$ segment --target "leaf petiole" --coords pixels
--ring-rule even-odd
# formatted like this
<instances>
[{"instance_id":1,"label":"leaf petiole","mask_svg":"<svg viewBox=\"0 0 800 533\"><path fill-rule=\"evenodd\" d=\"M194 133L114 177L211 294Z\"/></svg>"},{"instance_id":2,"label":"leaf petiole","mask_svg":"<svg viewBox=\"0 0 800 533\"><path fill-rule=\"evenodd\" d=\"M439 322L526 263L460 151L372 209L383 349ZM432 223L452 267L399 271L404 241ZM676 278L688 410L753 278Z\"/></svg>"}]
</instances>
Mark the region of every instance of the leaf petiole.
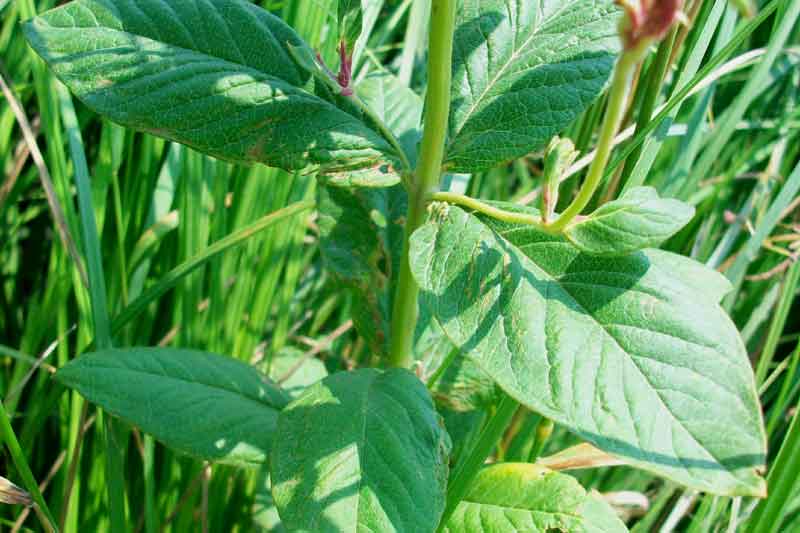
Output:
<instances>
[{"instance_id":1,"label":"leaf petiole","mask_svg":"<svg viewBox=\"0 0 800 533\"><path fill-rule=\"evenodd\" d=\"M553 231L551 227L544 224L540 216L504 210L485 203L477 199L467 196L450 192L434 192L429 197L431 201L439 201L462 206L475 211L486 215L498 220L514 224L533 226L543 231L554 234L559 232Z\"/></svg>"}]
</instances>

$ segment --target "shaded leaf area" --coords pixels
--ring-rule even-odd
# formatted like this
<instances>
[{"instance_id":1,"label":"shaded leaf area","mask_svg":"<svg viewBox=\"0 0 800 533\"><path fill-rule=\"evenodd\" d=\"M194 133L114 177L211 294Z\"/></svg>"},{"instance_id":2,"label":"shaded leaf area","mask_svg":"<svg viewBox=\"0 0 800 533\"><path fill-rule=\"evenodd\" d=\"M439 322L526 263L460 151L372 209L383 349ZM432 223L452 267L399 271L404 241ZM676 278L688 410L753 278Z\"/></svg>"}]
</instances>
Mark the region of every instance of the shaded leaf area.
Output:
<instances>
[{"instance_id":1,"label":"shaded leaf area","mask_svg":"<svg viewBox=\"0 0 800 533\"><path fill-rule=\"evenodd\" d=\"M315 357L308 355L300 349L290 346L283 348L273 355L267 364L263 365L267 375L276 382L293 399L299 396L306 388L327 376L328 372L323 362Z\"/></svg>"},{"instance_id":2,"label":"shaded leaf area","mask_svg":"<svg viewBox=\"0 0 800 533\"><path fill-rule=\"evenodd\" d=\"M290 531L327 532L388 531L421 533L434 531L444 508L450 442L424 385L408 370L395 369L384 372L374 369L364 369L353 372L335 374L312 386L282 412L277 426L282 438L276 440L271 461L272 493L285 527Z\"/></svg>"},{"instance_id":3,"label":"shaded leaf area","mask_svg":"<svg viewBox=\"0 0 800 533\"><path fill-rule=\"evenodd\" d=\"M488 410L497 405L502 397L502 393L490 376L471 359L458 356L444 371L431 387L431 394L437 402L455 411L462 412L476 410Z\"/></svg>"},{"instance_id":4,"label":"shaded leaf area","mask_svg":"<svg viewBox=\"0 0 800 533\"><path fill-rule=\"evenodd\" d=\"M437 204L430 220L411 237L411 269L424 292L421 299L454 344L486 371L507 393L530 408L562 424L604 450L624 458L628 462L697 489L728 495L764 495L765 485L758 473L765 459L764 429L749 361L736 328L717 303L725 285L720 275L686 258L660 251L649 250L611 259L582 253L563 238L544 234L529 226L516 226L471 215L457 207Z\"/></svg>"},{"instance_id":5,"label":"shaded leaf area","mask_svg":"<svg viewBox=\"0 0 800 533\"><path fill-rule=\"evenodd\" d=\"M334 186L327 175L321 181L317 191L318 224L320 231L320 250L326 266L349 290L353 298L352 318L357 331L367 342L373 352L379 355L387 353L391 324L391 313L394 295L392 289L397 284L403 245L405 216L407 208L407 194L401 185L386 188ZM415 357L424 362L427 374L433 373L453 346L425 309L421 309L415 332Z\"/></svg>"},{"instance_id":6,"label":"shaded leaf area","mask_svg":"<svg viewBox=\"0 0 800 533\"><path fill-rule=\"evenodd\" d=\"M416 163L418 147L421 135L422 98L409 88L405 86L393 75L385 71L370 74L356 86L356 95L392 133L412 166ZM396 158L391 158L390 163L379 163L362 169L328 172L325 178L327 184L351 187L390 187L401 182L402 163ZM377 128L373 119L354 106L353 102L336 95L327 89L326 84L322 83L316 85L319 93L340 107L347 108L352 114L360 116L365 123Z\"/></svg>"},{"instance_id":7,"label":"shaded leaf area","mask_svg":"<svg viewBox=\"0 0 800 533\"><path fill-rule=\"evenodd\" d=\"M282 523L276 506L271 493L271 486L269 473L269 469L266 465L259 470L256 480L256 487L254 500L252 508L252 530L258 533L286 533L286 529Z\"/></svg>"},{"instance_id":8,"label":"shaded leaf area","mask_svg":"<svg viewBox=\"0 0 800 533\"><path fill-rule=\"evenodd\" d=\"M398 185L388 188L346 188L326 185L322 182L317 190L318 224L320 231L320 249L328 270L349 287L353 295L353 318L355 326L374 352L382 355L387 350L393 295L391 289L397 278L402 251L404 231L403 225L407 204L407 197L402 187Z\"/></svg>"},{"instance_id":9,"label":"shaded leaf area","mask_svg":"<svg viewBox=\"0 0 800 533\"><path fill-rule=\"evenodd\" d=\"M619 46L617 34L618 13L610 0L547 0L536 2L521 0L462 0L458 9L454 40L452 102L445 162L447 168L456 172L475 172L518 157L540 148L573 120L599 95L611 72Z\"/></svg>"},{"instance_id":10,"label":"shaded leaf area","mask_svg":"<svg viewBox=\"0 0 800 533\"><path fill-rule=\"evenodd\" d=\"M620 255L659 245L686 225L694 215L695 211L693 207L678 200L660 197L653 187L635 187L625 193L618 199L606 203L589 215L573 222L565 230L565 235L579 250L592 254L603 255Z\"/></svg>"},{"instance_id":11,"label":"shaded leaf area","mask_svg":"<svg viewBox=\"0 0 800 533\"><path fill-rule=\"evenodd\" d=\"M241 466L256 466L266 462L273 441L279 411L288 404L289 398L281 389L251 366L229 357L192 350L165 348L130 348L105 350L81 356L60 369L55 376L57 380L75 390L110 413L132 423L173 449L203 459Z\"/></svg>"},{"instance_id":12,"label":"shaded leaf area","mask_svg":"<svg viewBox=\"0 0 800 533\"><path fill-rule=\"evenodd\" d=\"M451 471L455 471L460 463L465 459L479 438L481 430L490 416L488 412L476 409L468 411L455 411L438 402L436 406L445 424L446 430L451 439L452 449L449 462Z\"/></svg>"},{"instance_id":13,"label":"shaded leaf area","mask_svg":"<svg viewBox=\"0 0 800 533\"><path fill-rule=\"evenodd\" d=\"M418 144L422 136L421 127L423 104L423 99L411 89L402 84L398 78L385 71L370 74L356 86L357 94L384 123L397 138L401 146L406 153L413 166L416 162Z\"/></svg>"},{"instance_id":14,"label":"shaded leaf area","mask_svg":"<svg viewBox=\"0 0 800 533\"><path fill-rule=\"evenodd\" d=\"M393 152L380 135L355 116L306 90L308 74L296 66L286 46L304 46L299 37L281 20L249 2L233 0L171 2L164 0L76 0L26 22L24 32L33 49L42 56L61 80L90 108L118 123L182 143L219 158L239 162L259 162L293 171L313 164L327 169L374 164L384 152Z\"/></svg>"},{"instance_id":15,"label":"shaded leaf area","mask_svg":"<svg viewBox=\"0 0 800 533\"><path fill-rule=\"evenodd\" d=\"M473 482L467 495L457 507L443 531L449 533L547 533L553 531L567 531L571 533L616 533L628 531L626 527L615 514L612 508L597 495L587 493L574 478L528 463L502 463L487 467L480 471Z\"/></svg>"}]
</instances>

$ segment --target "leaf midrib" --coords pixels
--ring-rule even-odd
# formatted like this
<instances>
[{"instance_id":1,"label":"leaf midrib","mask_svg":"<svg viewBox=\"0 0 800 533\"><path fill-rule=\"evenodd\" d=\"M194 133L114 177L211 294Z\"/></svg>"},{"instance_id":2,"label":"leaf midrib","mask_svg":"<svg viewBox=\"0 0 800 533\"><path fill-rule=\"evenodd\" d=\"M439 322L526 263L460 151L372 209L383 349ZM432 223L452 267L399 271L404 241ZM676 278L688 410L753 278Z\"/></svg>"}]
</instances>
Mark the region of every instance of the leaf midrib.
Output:
<instances>
[{"instance_id":1,"label":"leaf midrib","mask_svg":"<svg viewBox=\"0 0 800 533\"><path fill-rule=\"evenodd\" d=\"M616 337L606 329L605 325L596 320L572 294L561 286L558 279L542 267L513 243L509 241L500 233L487 226L476 217L463 210L465 217L472 217L492 234L508 246L515 250L549 280L558 285L583 314L591 318L592 322L599 326L602 330L632 365L647 385L654 393L665 412L669 415L670 419L677 423L698 447L703 452L717 463L730 475L738 481L733 471L728 468L709 450L697 438L667 406L659 389L655 387L629 354L620 344ZM440 229L440 224L436 224L436 233L435 240L439 241ZM634 427L634 433L638 442L639 440L638 430ZM448 338L456 345L460 345L448 334ZM680 458L678 454L674 453L675 457ZM673 452L676 452L672 443ZM447 333L447 329L442 329ZM702 481L697 479L698 483Z\"/></svg>"},{"instance_id":2,"label":"leaf midrib","mask_svg":"<svg viewBox=\"0 0 800 533\"><path fill-rule=\"evenodd\" d=\"M453 134L446 151L448 151L457 137L461 132L473 114L483 101L486 96L493 88L508 67L519 59L519 53L525 49L531 42L535 38L539 36L539 30L546 24L543 22L533 29L527 39L519 46L515 46L510 58L501 67L493 78L486 86L478 98L474 99L473 103L465 114L461 125ZM575 2L565 2L563 6L554 13L552 15L549 20L556 18L570 5ZM517 31L517 21L514 21L515 31ZM485 14L482 10L481 17ZM488 37L486 41L488 49ZM507 19L511 22L510 18Z\"/></svg>"},{"instance_id":3,"label":"leaf midrib","mask_svg":"<svg viewBox=\"0 0 800 533\"><path fill-rule=\"evenodd\" d=\"M213 390L221 391L232 396L245 399L261 408L268 408L278 413L281 409L276 406L260 400L256 397L244 393L238 390L233 390L229 388L216 386L200 381L191 381L190 379L174 377L149 371L125 367L97 364L99 361L93 361L92 369L103 369L113 371L128 372L134 374L156 377L161 379L203 387ZM74 380L68 378L67 381L84 384L86 382L80 379ZM59 380L63 382L63 377Z\"/></svg>"},{"instance_id":4,"label":"leaf midrib","mask_svg":"<svg viewBox=\"0 0 800 533\"><path fill-rule=\"evenodd\" d=\"M560 282L559 278L554 276L521 250L513 243L507 240L499 233L495 232L489 228L509 246L516 250L552 282L559 286L569 296L571 301L576 305L585 316L590 317L595 324L600 327L621 353L626 355L629 361L642 379L646 382L648 386L655 394L665 412L669 414L670 418L680 426L698 447L721 466L727 472L736 479L734 472L730 469L703 444L697 438L694 434L672 411L667 405L661 393L661 389L657 388L635 361L635 356L623 348L615 335L607 329L607 325L596 319ZM681 459L680 454L674 453L675 457ZM634 431L638 438L638 431L634 427ZM671 446L675 453L674 441ZM686 342L696 344L696 343L682 339ZM646 330L652 333L659 333L650 330Z\"/></svg>"},{"instance_id":5,"label":"leaf midrib","mask_svg":"<svg viewBox=\"0 0 800 533\"><path fill-rule=\"evenodd\" d=\"M269 77L277 79L294 87L300 87L291 82L265 72L251 65L223 58L195 49L183 47L160 39L161 38L158 24L154 24L149 14L139 7L139 3L133 2L133 4L158 34L158 38L147 37L121 28L115 28L104 24L98 20L94 11L81 3L75 3L91 14L96 24L92 26L83 26L75 24L75 18L70 16L73 26L56 26L51 24L47 18L37 17L26 23L31 24L40 24L51 30L71 31L80 30L105 30L120 33L129 36L144 39L167 46L210 57L259 72ZM294 65L299 79L302 79L302 71L298 69L286 50L280 46L275 35L269 25L264 24L266 32L277 46L275 47L281 54L284 62ZM212 1L213 11L225 24L225 28L241 59L246 60L238 41L230 32L230 26L226 17L214 6ZM181 28L187 33L193 44L196 44L196 37L188 28L183 20L169 3L162 0L158 1L177 16L173 18ZM122 15L114 2L109 5L104 3L104 7L113 9L115 18L123 26ZM50 13L61 10L68 14L68 8L70 4L65 4L49 12ZM243 11L251 10L252 4L243 6ZM262 26L263 22L259 19L257 25ZM264 12L268 16L273 16L268 12ZM194 9L198 6L191 4Z\"/></svg>"}]
</instances>

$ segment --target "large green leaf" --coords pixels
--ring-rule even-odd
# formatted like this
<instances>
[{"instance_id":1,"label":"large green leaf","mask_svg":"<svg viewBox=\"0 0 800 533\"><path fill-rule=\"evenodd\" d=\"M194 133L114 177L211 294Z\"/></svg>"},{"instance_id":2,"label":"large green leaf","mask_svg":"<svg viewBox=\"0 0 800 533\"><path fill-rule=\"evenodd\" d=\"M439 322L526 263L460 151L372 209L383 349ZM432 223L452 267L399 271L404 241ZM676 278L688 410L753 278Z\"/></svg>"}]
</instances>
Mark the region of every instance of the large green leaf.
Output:
<instances>
[{"instance_id":1,"label":"large green leaf","mask_svg":"<svg viewBox=\"0 0 800 533\"><path fill-rule=\"evenodd\" d=\"M480 471L473 482L467 495L458 505L443 531L449 533L547 533L553 531L561 531L573 533L615 533L626 532L627 528L615 514L612 508L598 497L587 493L574 478L528 463L504 463L487 467Z\"/></svg>"},{"instance_id":2,"label":"large green leaf","mask_svg":"<svg viewBox=\"0 0 800 533\"><path fill-rule=\"evenodd\" d=\"M565 231L565 235L577 248L588 253L602 255L620 255L659 245L687 224L694 215L694 208L678 200L661 198L653 187L634 187L619 198L603 205L586 217L582 217L569 224Z\"/></svg>"},{"instance_id":3,"label":"large green leaf","mask_svg":"<svg viewBox=\"0 0 800 533\"><path fill-rule=\"evenodd\" d=\"M409 371L397 369L382 372L375 369L364 369L353 372L334 374L308 389L281 413L278 424L280 438L276 440L271 459L273 495L283 522L288 530L318 533L367 531L421 533L434 531L444 508L450 442L424 385Z\"/></svg>"},{"instance_id":4,"label":"large green leaf","mask_svg":"<svg viewBox=\"0 0 800 533\"><path fill-rule=\"evenodd\" d=\"M283 391L252 367L232 358L198 351L168 348L130 348L126 349L110 349L81 356L61 368L56 375L57 380L78 392L110 413L128 421L175 450L203 459L241 466L255 466L265 462L271 446L280 409L287 405L289 398Z\"/></svg>"},{"instance_id":5,"label":"large green leaf","mask_svg":"<svg viewBox=\"0 0 800 533\"><path fill-rule=\"evenodd\" d=\"M411 247L412 272L424 292L422 299L454 344L479 364L507 393L524 404L566 426L604 450L624 458L628 462L701 490L727 495L763 495L766 486L757 473L765 460L765 436L752 370L736 328L718 304L721 281L715 279L707 289L697 289L700 282L720 275L701 266L687 267L688 260L661 251L647 251L611 258L583 254L563 238L544 234L529 226L513 226L490 219L479 219L457 207L438 204L431 219L413 235ZM683 279L684 272L702 272L695 280Z\"/></svg>"},{"instance_id":6,"label":"large green leaf","mask_svg":"<svg viewBox=\"0 0 800 533\"><path fill-rule=\"evenodd\" d=\"M368 164L378 159L381 151L392 152L381 136L354 116L304 89L308 75L296 66L286 47L303 45L298 36L278 18L244 0L76 0L26 22L24 30L30 44L74 93L92 109L124 125L185 144L216 157L239 162L259 162L288 169L300 169L311 164L334 168Z\"/></svg>"},{"instance_id":7,"label":"large green leaf","mask_svg":"<svg viewBox=\"0 0 800 533\"><path fill-rule=\"evenodd\" d=\"M454 36L452 101L445 165L455 172L474 172L523 155L541 147L579 115L601 91L612 69L619 41L617 33L617 14L611 0L544 0L536 2L525 0L462 0L458 10L457 28Z\"/></svg>"}]
</instances>

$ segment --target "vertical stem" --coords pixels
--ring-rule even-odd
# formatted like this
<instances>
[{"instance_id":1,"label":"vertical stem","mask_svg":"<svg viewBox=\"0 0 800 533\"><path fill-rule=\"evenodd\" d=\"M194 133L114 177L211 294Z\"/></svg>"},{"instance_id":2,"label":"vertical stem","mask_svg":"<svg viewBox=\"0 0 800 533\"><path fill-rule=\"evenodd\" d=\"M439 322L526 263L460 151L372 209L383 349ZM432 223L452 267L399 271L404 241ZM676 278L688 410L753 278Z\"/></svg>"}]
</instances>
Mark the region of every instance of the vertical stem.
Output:
<instances>
[{"instance_id":1,"label":"vertical stem","mask_svg":"<svg viewBox=\"0 0 800 533\"><path fill-rule=\"evenodd\" d=\"M644 95L640 105L636 125L635 135L641 132L652 117L663 85L676 36L679 31L680 26L676 26L660 44L657 54L648 70L646 83L642 88ZM627 158L617 185L622 185L624 190L629 179L644 150L644 145L638 145ZM612 199L617 187L609 187L605 198L608 200Z\"/></svg>"},{"instance_id":2,"label":"vertical stem","mask_svg":"<svg viewBox=\"0 0 800 533\"><path fill-rule=\"evenodd\" d=\"M779 531L784 517L789 507L788 503L800 473L800 410L797 410L791 421L789 428L767 478L767 485L769 489L769 498L761 500L748 521L747 533L774 533Z\"/></svg>"},{"instance_id":3,"label":"vertical stem","mask_svg":"<svg viewBox=\"0 0 800 533\"><path fill-rule=\"evenodd\" d=\"M45 501L37 483L34 477L12 427L4 405L0 401L0 433L16 468L23 480L23 484L32 497L36 505L47 520L42 525L52 531L58 531L55 520L52 515Z\"/></svg>"},{"instance_id":4,"label":"vertical stem","mask_svg":"<svg viewBox=\"0 0 800 533\"><path fill-rule=\"evenodd\" d=\"M477 441L463 461L457 466L448 483L446 506L437 531L441 532L460 501L465 497L474 478L502 436L520 405L517 401L506 395L499 403L495 412L483 429Z\"/></svg>"},{"instance_id":5,"label":"vertical stem","mask_svg":"<svg viewBox=\"0 0 800 533\"><path fill-rule=\"evenodd\" d=\"M427 197L439 184L449 112L453 34L455 22L455 0L432 0L428 64L428 83L425 106L425 120L419 161L408 191L409 203L405 227L404 248L393 307L389 353L389 364L398 367L407 367L411 365L413 336L417 318L418 287L411 274L409 263L409 237L424 221Z\"/></svg>"},{"instance_id":6,"label":"vertical stem","mask_svg":"<svg viewBox=\"0 0 800 533\"><path fill-rule=\"evenodd\" d=\"M101 246L92 204L89 171L80 130L71 97L64 85L59 82L54 81L65 127L75 170L74 174L89 281L89 289L95 337L98 349L113 348L111 326L107 304L107 295L102 261ZM103 416L103 431L106 447L105 454L108 479L108 491L111 525L113 532L123 532L127 530L125 517L124 452L120 439L124 438L125 432L108 416Z\"/></svg>"},{"instance_id":7,"label":"vertical stem","mask_svg":"<svg viewBox=\"0 0 800 533\"><path fill-rule=\"evenodd\" d=\"M529 456L528 462L535 463L543 451L546 443L553 431L554 423L551 419L545 417L541 417L535 431L535 440Z\"/></svg>"},{"instance_id":8,"label":"vertical stem","mask_svg":"<svg viewBox=\"0 0 800 533\"><path fill-rule=\"evenodd\" d=\"M623 52L616 66L609 94L607 108L600 133L595 157L591 164L584 182L577 196L565 210L549 227L554 231L563 230L575 216L583 210L592 198L601 180L613 146L613 140L620 126L625 110L632 75L639 60L644 50L633 49Z\"/></svg>"}]
</instances>

